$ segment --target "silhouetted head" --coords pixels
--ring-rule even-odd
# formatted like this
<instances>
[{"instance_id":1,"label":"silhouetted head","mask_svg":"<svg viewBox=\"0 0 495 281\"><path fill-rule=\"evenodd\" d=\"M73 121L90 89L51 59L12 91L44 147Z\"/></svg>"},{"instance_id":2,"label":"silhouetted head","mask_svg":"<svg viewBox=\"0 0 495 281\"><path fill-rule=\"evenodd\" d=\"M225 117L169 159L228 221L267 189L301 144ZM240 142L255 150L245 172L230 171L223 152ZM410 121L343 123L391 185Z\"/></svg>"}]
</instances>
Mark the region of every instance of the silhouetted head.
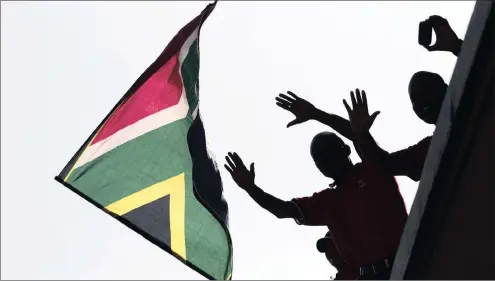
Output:
<instances>
[{"instance_id":1,"label":"silhouetted head","mask_svg":"<svg viewBox=\"0 0 495 281\"><path fill-rule=\"evenodd\" d=\"M316 245L317 249L320 253L324 253L326 257L330 264L336 268L338 270L339 270L343 269L346 265L346 263L341 257L337 247L334 242L331 236L331 232L327 232L324 238L322 238L318 240Z\"/></svg>"},{"instance_id":2,"label":"silhouetted head","mask_svg":"<svg viewBox=\"0 0 495 281\"><path fill-rule=\"evenodd\" d=\"M345 168L352 164L349 158L351 150L336 134L329 132L323 132L316 135L312 140L310 152L317 167L324 176L331 178L335 180L340 176Z\"/></svg>"},{"instance_id":3,"label":"silhouetted head","mask_svg":"<svg viewBox=\"0 0 495 281\"><path fill-rule=\"evenodd\" d=\"M444 81L440 75L425 71L419 71L414 74L411 79L409 85L409 94L413 107L413 109L417 116L425 122L429 124L435 124L437 120L443 101L445 97L448 85Z\"/></svg>"}]
</instances>

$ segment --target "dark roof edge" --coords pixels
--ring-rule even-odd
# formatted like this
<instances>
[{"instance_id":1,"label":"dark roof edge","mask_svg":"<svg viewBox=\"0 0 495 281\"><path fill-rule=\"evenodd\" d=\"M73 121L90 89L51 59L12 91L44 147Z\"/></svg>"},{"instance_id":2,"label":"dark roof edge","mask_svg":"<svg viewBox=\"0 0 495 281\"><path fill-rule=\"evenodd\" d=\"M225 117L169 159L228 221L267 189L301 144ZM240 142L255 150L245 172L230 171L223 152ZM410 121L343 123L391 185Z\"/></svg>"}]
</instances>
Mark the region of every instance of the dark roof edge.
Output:
<instances>
[{"instance_id":1,"label":"dark roof edge","mask_svg":"<svg viewBox=\"0 0 495 281\"><path fill-rule=\"evenodd\" d=\"M417 236L425 210L428 205L428 200L438 174L439 169L443 162L445 149L450 140L449 139L453 126L453 121L458 111L461 99L463 97L468 79L472 73L472 67L479 49L480 45L490 13L493 8L493 1L478 0L472 14L461 51L454 70L440 114L425 163L419 187L406 224L395 260L390 279L397 280L407 278L407 271L410 266L411 256L414 249Z\"/></svg>"}]
</instances>

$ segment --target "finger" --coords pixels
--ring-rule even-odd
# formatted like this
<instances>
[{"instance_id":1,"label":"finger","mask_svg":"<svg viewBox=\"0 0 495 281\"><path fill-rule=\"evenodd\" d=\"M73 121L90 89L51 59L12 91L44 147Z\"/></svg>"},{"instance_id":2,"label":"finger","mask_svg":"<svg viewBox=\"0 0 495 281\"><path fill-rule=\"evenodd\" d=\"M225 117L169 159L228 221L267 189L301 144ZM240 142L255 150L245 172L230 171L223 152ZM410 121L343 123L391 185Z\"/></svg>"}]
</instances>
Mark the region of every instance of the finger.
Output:
<instances>
[{"instance_id":1,"label":"finger","mask_svg":"<svg viewBox=\"0 0 495 281\"><path fill-rule=\"evenodd\" d=\"M436 51L440 49L438 48L437 44L435 44L431 46L424 46L427 50L431 52L432 51Z\"/></svg>"},{"instance_id":2,"label":"finger","mask_svg":"<svg viewBox=\"0 0 495 281\"><path fill-rule=\"evenodd\" d=\"M356 100L354 92L351 91L351 98L352 108L354 109L356 106Z\"/></svg>"},{"instance_id":3,"label":"finger","mask_svg":"<svg viewBox=\"0 0 495 281\"><path fill-rule=\"evenodd\" d=\"M233 171L236 167L231 159L232 156L230 154L232 153L229 153L229 156L226 156L225 158L228 164L231 168Z\"/></svg>"},{"instance_id":4,"label":"finger","mask_svg":"<svg viewBox=\"0 0 495 281\"><path fill-rule=\"evenodd\" d=\"M296 119L292 121L287 124L287 128L288 128L294 125L302 123L302 120L296 118Z\"/></svg>"},{"instance_id":5,"label":"finger","mask_svg":"<svg viewBox=\"0 0 495 281\"><path fill-rule=\"evenodd\" d=\"M346 100L344 98L343 102L345 107L347 111L349 116L350 116L352 111L348 104Z\"/></svg>"},{"instance_id":6,"label":"finger","mask_svg":"<svg viewBox=\"0 0 495 281\"><path fill-rule=\"evenodd\" d=\"M427 21L429 21L433 26L438 25L442 25L449 22L444 18L440 16L436 15L433 15L429 17Z\"/></svg>"},{"instance_id":7,"label":"finger","mask_svg":"<svg viewBox=\"0 0 495 281\"><path fill-rule=\"evenodd\" d=\"M362 94L362 98L363 106L364 106L366 111L368 111L367 97L365 91L363 90L361 94Z\"/></svg>"},{"instance_id":8,"label":"finger","mask_svg":"<svg viewBox=\"0 0 495 281\"><path fill-rule=\"evenodd\" d=\"M234 164L235 162L236 166L241 166L241 164L244 168L245 166L242 160L236 152L234 152L233 155L234 157L233 158Z\"/></svg>"},{"instance_id":9,"label":"finger","mask_svg":"<svg viewBox=\"0 0 495 281\"><path fill-rule=\"evenodd\" d=\"M290 91L287 91L287 93L293 97L295 99L299 99L299 97L297 95Z\"/></svg>"},{"instance_id":10,"label":"finger","mask_svg":"<svg viewBox=\"0 0 495 281\"><path fill-rule=\"evenodd\" d=\"M291 97L288 96L284 94L281 94L278 96L290 102L295 102L296 100L295 98Z\"/></svg>"},{"instance_id":11,"label":"finger","mask_svg":"<svg viewBox=\"0 0 495 281\"><path fill-rule=\"evenodd\" d=\"M255 172L254 161L252 164L251 162L250 168L250 172L254 174Z\"/></svg>"},{"instance_id":12,"label":"finger","mask_svg":"<svg viewBox=\"0 0 495 281\"><path fill-rule=\"evenodd\" d=\"M225 169L232 175L233 174L233 170L226 164L224 164Z\"/></svg>"},{"instance_id":13,"label":"finger","mask_svg":"<svg viewBox=\"0 0 495 281\"><path fill-rule=\"evenodd\" d=\"M288 111L291 111L290 106L286 105L288 104L282 104L284 103L277 102L276 105Z\"/></svg>"},{"instance_id":14,"label":"finger","mask_svg":"<svg viewBox=\"0 0 495 281\"><path fill-rule=\"evenodd\" d=\"M358 105L362 104L362 100L361 93L359 89L356 89L356 95L357 103Z\"/></svg>"},{"instance_id":15,"label":"finger","mask_svg":"<svg viewBox=\"0 0 495 281\"><path fill-rule=\"evenodd\" d=\"M370 117L371 117L371 123L372 125L378 115L380 114L380 111L378 111L374 112Z\"/></svg>"},{"instance_id":16,"label":"finger","mask_svg":"<svg viewBox=\"0 0 495 281\"><path fill-rule=\"evenodd\" d=\"M281 97L277 97L276 100L277 102L288 105L289 107L293 102L294 101L290 101L280 98Z\"/></svg>"}]
</instances>

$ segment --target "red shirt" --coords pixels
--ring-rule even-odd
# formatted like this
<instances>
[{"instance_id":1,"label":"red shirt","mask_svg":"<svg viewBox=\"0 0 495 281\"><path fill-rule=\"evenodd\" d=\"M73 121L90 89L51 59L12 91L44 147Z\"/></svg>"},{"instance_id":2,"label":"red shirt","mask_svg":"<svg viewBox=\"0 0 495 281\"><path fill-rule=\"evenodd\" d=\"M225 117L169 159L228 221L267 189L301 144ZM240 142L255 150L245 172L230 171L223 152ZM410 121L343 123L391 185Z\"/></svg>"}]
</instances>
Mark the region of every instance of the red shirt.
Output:
<instances>
[{"instance_id":1,"label":"red shirt","mask_svg":"<svg viewBox=\"0 0 495 281\"><path fill-rule=\"evenodd\" d=\"M407 217L405 205L394 177L377 165L364 163L356 164L336 189L326 189L311 196L292 200L298 207L300 211L300 217L295 220L300 224L318 226L327 226L331 232L334 241L342 257L352 268L370 264L389 257L395 255Z\"/></svg>"},{"instance_id":2,"label":"red shirt","mask_svg":"<svg viewBox=\"0 0 495 281\"><path fill-rule=\"evenodd\" d=\"M416 144L405 149L398 151L389 154L387 160L387 164L389 168L394 175L403 175L408 177L415 181L419 181L421 177L422 171L424 164L429 148L431 140L431 136L425 138Z\"/></svg>"},{"instance_id":3,"label":"red shirt","mask_svg":"<svg viewBox=\"0 0 495 281\"><path fill-rule=\"evenodd\" d=\"M360 276L358 270L343 270L338 272L333 280L358 280Z\"/></svg>"}]
</instances>

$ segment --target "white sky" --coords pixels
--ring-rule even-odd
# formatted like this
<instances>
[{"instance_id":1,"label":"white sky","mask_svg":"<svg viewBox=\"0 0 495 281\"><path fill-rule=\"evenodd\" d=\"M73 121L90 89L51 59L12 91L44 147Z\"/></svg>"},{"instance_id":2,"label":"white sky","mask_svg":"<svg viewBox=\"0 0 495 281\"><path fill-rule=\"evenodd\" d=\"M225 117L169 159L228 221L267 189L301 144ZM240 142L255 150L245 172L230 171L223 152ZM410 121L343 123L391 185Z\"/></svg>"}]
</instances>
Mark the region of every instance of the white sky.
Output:
<instances>
[{"instance_id":1,"label":"white sky","mask_svg":"<svg viewBox=\"0 0 495 281\"><path fill-rule=\"evenodd\" d=\"M371 131L383 148L392 151L411 145L433 132L434 128L423 123L413 113L407 93L407 85L412 74L420 69L436 72L449 82L456 58L450 53L429 53L417 44L418 23L434 13L445 17L460 37L464 37L474 4L470 1L414 2L220 2L202 29L200 83L201 107L209 140L221 167L226 197L230 206L231 232L234 243L234 279L327 279L335 273L315 247L315 241L325 233L325 228L297 226L292 220L278 220L262 209L237 187L223 168L225 152L236 150L246 162L256 161L256 183L270 193L284 199L308 195L327 187L329 181L319 174L310 157L309 144L314 134L328 129L323 125L313 122L286 129L293 116L275 106L274 98L279 92L291 90L323 109L347 117L342 102L356 86L367 91L370 110L382 111ZM140 74L150 65L179 29L200 12L208 2L2 2L1 19L1 268L1 279L196 279L201 277L166 253L100 211L53 180L84 141ZM409 209L418 185L407 178L397 178ZM359 160L353 151L353 161Z\"/></svg>"}]
</instances>

